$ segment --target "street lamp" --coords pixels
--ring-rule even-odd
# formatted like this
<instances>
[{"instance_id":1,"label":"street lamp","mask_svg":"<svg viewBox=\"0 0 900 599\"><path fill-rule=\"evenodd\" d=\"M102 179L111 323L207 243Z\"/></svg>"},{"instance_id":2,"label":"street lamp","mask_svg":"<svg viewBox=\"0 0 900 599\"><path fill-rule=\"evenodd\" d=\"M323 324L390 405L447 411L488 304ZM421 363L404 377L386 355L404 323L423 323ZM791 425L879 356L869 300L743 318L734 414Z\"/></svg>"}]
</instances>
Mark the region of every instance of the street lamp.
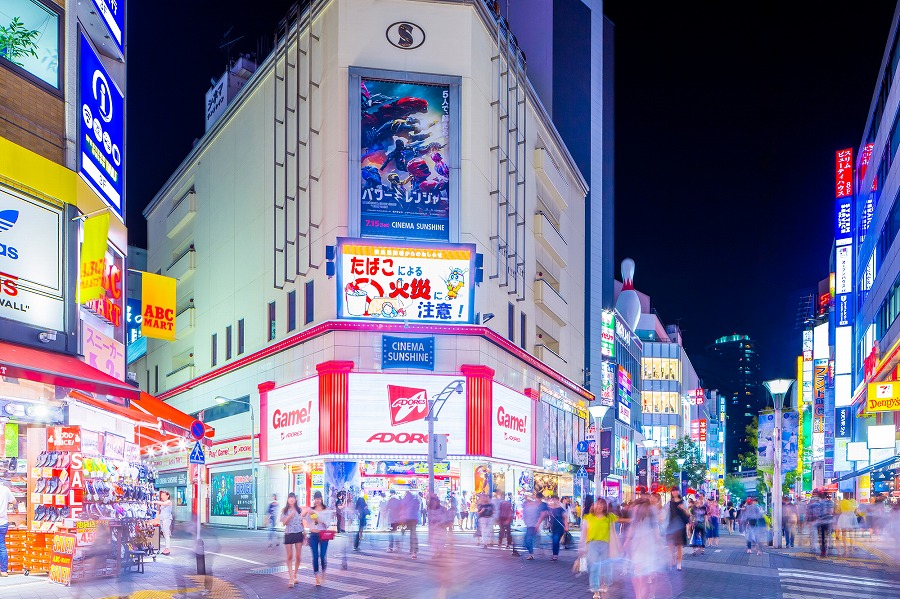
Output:
<instances>
[{"instance_id":1,"label":"street lamp","mask_svg":"<svg viewBox=\"0 0 900 599\"><path fill-rule=\"evenodd\" d=\"M603 484L602 459L601 454L602 450L601 445L601 440L602 422L607 413L610 409L610 406L596 404L589 407L588 410L591 416L594 419L595 433L595 499L599 498Z\"/></svg>"},{"instance_id":2,"label":"street lamp","mask_svg":"<svg viewBox=\"0 0 900 599\"><path fill-rule=\"evenodd\" d=\"M682 457L683 458L677 458L676 462L679 468L679 472L678 489L680 494L684 495L683 488L682 490L683 485L682 481L683 477L683 469L686 459Z\"/></svg>"},{"instance_id":3,"label":"street lamp","mask_svg":"<svg viewBox=\"0 0 900 599\"><path fill-rule=\"evenodd\" d=\"M775 414L774 448L773 487L772 491L773 499L773 536L774 548L781 549L782 535L782 449L783 445L782 436L782 413L784 401L787 396L794 381L793 379L775 379L763 383L773 399Z\"/></svg>"},{"instance_id":4,"label":"street lamp","mask_svg":"<svg viewBox=\"0 0 900 599\"><path fill-rule=\"evenodd\" d=\"M426 418L428 425L428 453L427 457L428 471L428 498L425 505L434 493L435 482L434 473L434 465L436 444L435 440L434 425L438 418L440 412L447 400L451 397L453 393L462 394L464 390L462 380L450 382L436 397L428 400L428 412ZM444 459L445 455L439 459Z\"/></svg>"},{"instance_id":5,"label":"street lamp","mask_svg":"<svg viewBox=\"0 0 900 599\"><path fill-rule=\"evenodd\" d=\"M248 406L251 414L251 433L250 437L251 453L252 492L252 508L248 518L248 528L254 531L257 527L257 488L258 480L256 463L255 440L255 412L252 403L248 400L228 398L220 396L216 396L215 400L218 404L223 405L229 403L243 404Z\"/></svg>"}]
</instances>

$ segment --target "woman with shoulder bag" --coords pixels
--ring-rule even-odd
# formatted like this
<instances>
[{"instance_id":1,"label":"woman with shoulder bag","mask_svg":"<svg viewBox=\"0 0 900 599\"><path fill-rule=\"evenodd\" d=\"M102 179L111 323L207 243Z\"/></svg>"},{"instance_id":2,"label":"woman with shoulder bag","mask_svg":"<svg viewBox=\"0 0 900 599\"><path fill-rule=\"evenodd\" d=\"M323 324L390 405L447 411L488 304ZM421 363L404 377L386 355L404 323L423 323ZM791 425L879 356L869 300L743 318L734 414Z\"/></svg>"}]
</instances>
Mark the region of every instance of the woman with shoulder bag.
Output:
<instances>
[{"instance_id":1,"label":"woman with shoulder bag","mask_svg":"<svg viewBox=\"0 0 900 599\"><path fill-rule=\"evenodd\" d=\"M293 588L297 582L297 573L299 569L305 535L304 532L303 519L306 509L299 507L295 493L289 493L286 504L281 513L281 521L285 528L284 544L286 552L287 567L289 576L289 587Z\"/></svg>"},{"instance_id":2,"label":"woman with shoulder bag","mask_svg":"<svg viewBox=\"0 0 900 599\"><path fill-rule=\"evenodd\" d=\"M677 570L682 570L683 547L687 544L687 538L686 527L690 519L689 513L683 504L680 491L676 489L672 489L670 496L668 522L666 530L667 539L672 549L673 561Z\"/></svg>"},{"instance_id":3,"label":"woman with shoulder bag","mask_svg":"<svg viewBox=\"0 0 900 599\"><path fill-rule=\"evenodd\" d=\"M326 557L329 541L334 538L335 534L330 528L334 513L325 506L321 491L316 491L313 497L313 505L306 513L309 530L309 543L313 558L313 567L316 586L320 586L325 579ZM318 570L321 564L321 578Z\"/></svg>"},{"instance_id":4,"label":"woman with shoulder bag","mask_svg":"<svg viewBox=\"0 0 900 599\"><path fill-rule=\"evenodd\" d=\"M591 508L591 512L582 518L582 531L579 550L579 559L586 559L586 564L589 576L589 588L594 594L594 599L599 599L608 592L612 581L612 563L621 553L615 526L618 517L609 511L607 501L602 498L598 498Z\"/></svg>"}]
</instances>

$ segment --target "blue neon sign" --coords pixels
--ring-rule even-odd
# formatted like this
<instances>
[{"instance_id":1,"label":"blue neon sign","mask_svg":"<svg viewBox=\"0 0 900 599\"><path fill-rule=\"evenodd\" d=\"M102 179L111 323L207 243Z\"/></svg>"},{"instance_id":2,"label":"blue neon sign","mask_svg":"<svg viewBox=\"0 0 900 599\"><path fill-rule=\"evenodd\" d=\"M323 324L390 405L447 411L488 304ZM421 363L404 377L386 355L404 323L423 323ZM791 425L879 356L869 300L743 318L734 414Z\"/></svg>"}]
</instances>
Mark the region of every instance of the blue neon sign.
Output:
<instances>
[{"instance_id":1,"label":"blue neon sign","mask_svg":"<svg viewBox=\"0 0 900 599\"><path fill-rule=\"evenodd\" d=\"M115 42L120 52L124 52L125 18L125 8L126 4L125 0L92 0L102 18L112 38Z\"/></svg>"}]
</instances>

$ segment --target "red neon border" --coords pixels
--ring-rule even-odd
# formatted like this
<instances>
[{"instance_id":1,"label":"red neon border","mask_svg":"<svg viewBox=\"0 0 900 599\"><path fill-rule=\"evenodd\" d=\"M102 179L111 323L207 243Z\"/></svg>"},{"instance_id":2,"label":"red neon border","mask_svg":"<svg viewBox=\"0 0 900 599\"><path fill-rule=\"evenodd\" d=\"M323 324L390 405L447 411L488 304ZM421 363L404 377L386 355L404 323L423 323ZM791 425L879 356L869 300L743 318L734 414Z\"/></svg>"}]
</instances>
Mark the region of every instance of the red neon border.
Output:
<instances>
[{"instance_id":1,"label":"red neon border","mask_svg":"<svg viewBox=\"0 0 900 599\"><path fill-rule=\"evenodd\" d=\"M390 323L368 323L341 321L327 321L204 374L165 392L157 395L158 399L165 400L248 365L264 359L310 340L334 331L358 331L382 333L418 333L483 337L569 389L588 401L596 399L593 394L554 370L489 328L481 326L467 325L441 325Z\"/></svg>"}]
</instances>

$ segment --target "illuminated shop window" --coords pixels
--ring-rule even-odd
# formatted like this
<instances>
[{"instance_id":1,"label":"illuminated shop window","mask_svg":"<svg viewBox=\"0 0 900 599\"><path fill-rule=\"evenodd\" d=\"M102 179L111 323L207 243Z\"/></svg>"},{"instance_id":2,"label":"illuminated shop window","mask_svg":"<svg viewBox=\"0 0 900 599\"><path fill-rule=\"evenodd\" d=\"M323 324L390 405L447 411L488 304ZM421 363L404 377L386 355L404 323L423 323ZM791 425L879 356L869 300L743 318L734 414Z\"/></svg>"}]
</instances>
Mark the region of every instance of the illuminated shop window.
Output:
<instances>
[{"instance_id":1,"label":"illuminated shop window","mask_svg":"<svg viewBox=\"0 0 900 599\"><path fill-rule=\"evenodd\" d=\"M58 90L60 86L60 64L59 47L61 15L51 8L38 0L3 0L0 5L0 61L7 65L12 64L24 70L43 82Z\"/></svg>"},{"instance_id":2,"label":"illuminated shop window","mask_svg":"<svg viewBox=\"0 0 900 599\"><path fill-rule=\"evenodd\" d=\"M680 380L680 361L675 358L643 358L642 361L643 380L667 380L676 381Z\"/></svg>"}]
</instances>

